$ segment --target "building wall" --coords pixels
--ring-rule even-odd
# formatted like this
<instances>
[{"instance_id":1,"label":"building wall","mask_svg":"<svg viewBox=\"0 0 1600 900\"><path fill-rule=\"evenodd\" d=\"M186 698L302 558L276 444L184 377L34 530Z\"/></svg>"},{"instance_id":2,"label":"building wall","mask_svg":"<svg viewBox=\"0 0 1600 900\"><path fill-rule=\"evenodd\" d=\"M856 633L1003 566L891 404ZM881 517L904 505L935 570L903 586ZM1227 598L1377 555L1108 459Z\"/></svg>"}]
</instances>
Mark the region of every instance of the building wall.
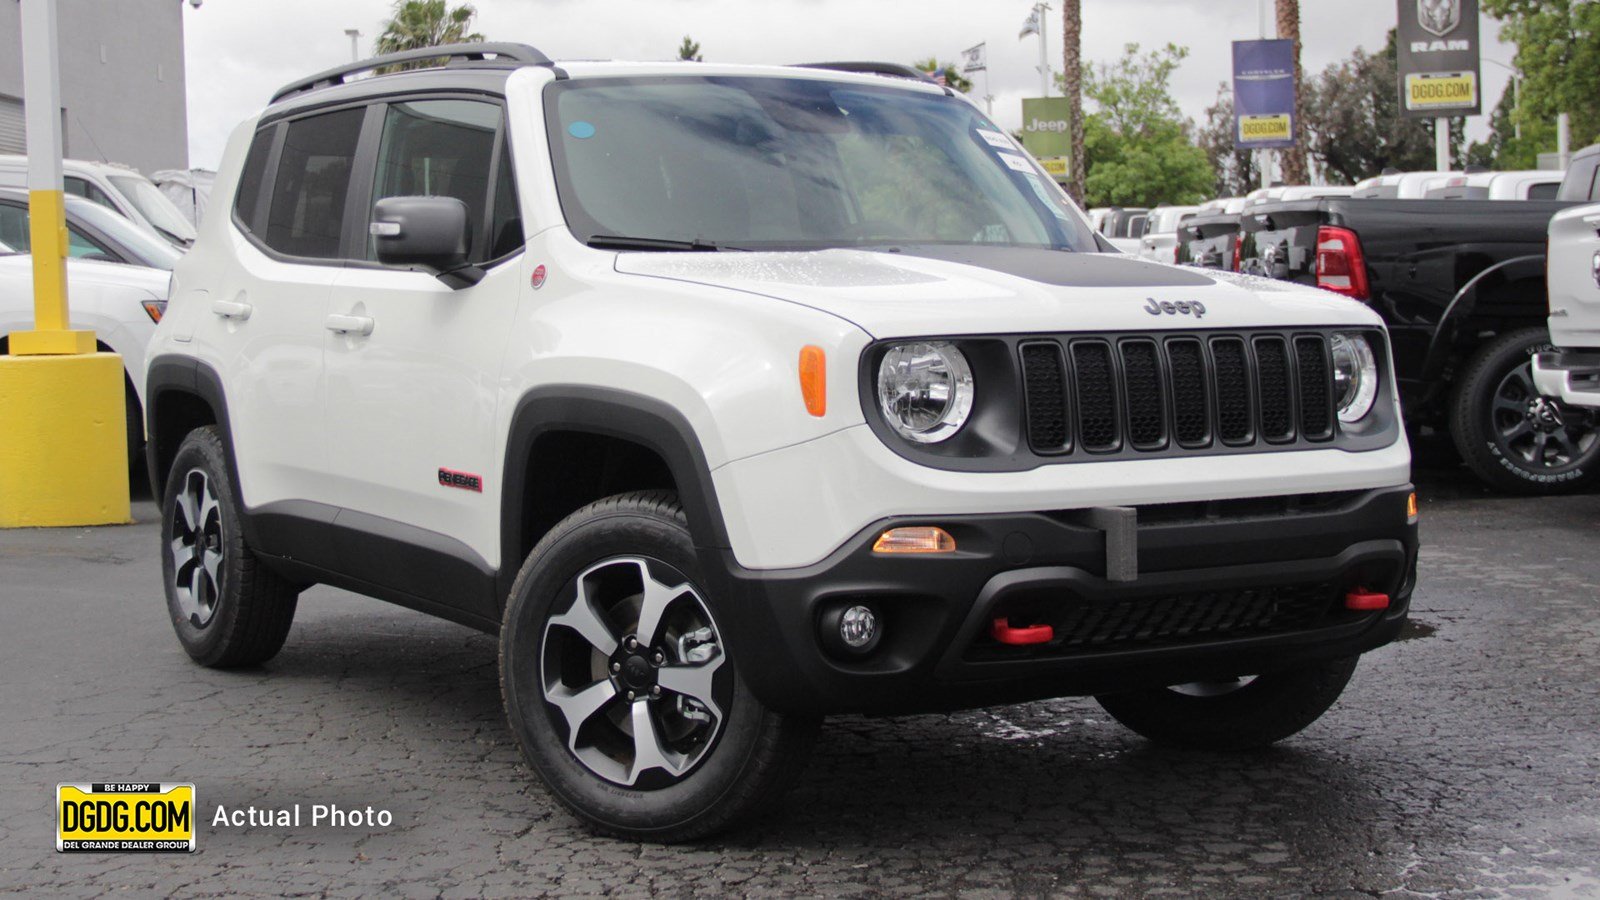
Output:
<instances>
[{"instance_id":1,"label":"building wall","mask_svg":"<svg viewBox=\"0 0 1600 900\"><path fill-rule=\"evenodd\" d=\"M58 28L66 157L124 163L145 172L188 168L182 0L58 0ZM0 0L0 107L23 97L19 0Z\"/></svg>"}]
</instances>

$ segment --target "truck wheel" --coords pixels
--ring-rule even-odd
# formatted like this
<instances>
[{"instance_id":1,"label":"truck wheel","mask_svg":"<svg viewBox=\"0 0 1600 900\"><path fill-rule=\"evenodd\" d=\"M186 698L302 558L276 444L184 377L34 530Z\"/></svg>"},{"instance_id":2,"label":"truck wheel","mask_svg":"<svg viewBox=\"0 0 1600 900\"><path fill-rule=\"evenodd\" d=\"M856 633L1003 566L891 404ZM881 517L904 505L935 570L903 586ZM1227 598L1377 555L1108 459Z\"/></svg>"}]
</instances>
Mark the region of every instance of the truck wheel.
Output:
<instances>
[{"instance_id":1,"label":"truck wheel","mask_svg":"<svg viewBox=\"0 0 1600 900\"><path fill-rule=\"evenodd\" d=\"M1095 699L1118 722L1157 744L1190 749L1223 750L1246 750L1264 747L1295 734L1311 724L1333 705L1354 673L1358 657L1350 657L1224 682L1204 682L1099 695Z\"/></svg>"},{"instance_id":2,"label":"truck wheel","mask_svg":"<svg viewBox=\"0 0 1600 900\"><path fill-rule=\"evenodd\" d=\"M1600 412L1570 406L1540 395L1532 382L1531 358L1534 353L1553 349L1546 328L1534 327L1505 334L1486 344L1473 355L1457 387L1451 407L1451 433L1464 461L1482 481L1504 491L1526 494L1566 493L1584 485L1600 470Z\"/></svg>"},{"instance_id":3,"label":"truck wheel","mask_svg":"<svg viewBox=\"0 0 1600 900\"><path fill-rule=\"evenodd\" d=\"M558 801L596 830L619 837L665 843L693 840L721 830L771 803L799 772L815 734L817 721L778 714L762 706L739 677L734 662L759 657L759 648L733 647L713 614L683 511L671 492L636 492L607 498L585 507L558 524L529 554L510 593L501 633L500 673L507 718L527 761Z\"/></svg>"},{"instance_id":4,"label":"truck wheel","mask_svg":"<svg viewBox=\"0 0 1600 900\"><path fill-rule=\"evenodd\" d=\"M182 441L171 468L162 502L161 557L168 610L180 643L193 660L212 668L228 668L255 665L272 658L280 650L288 634L296 608L298 591L288 582L262 566L243 537L239 504L231 481L226 452L215 425L193 431Z\"/></svg>"}]
</instances>

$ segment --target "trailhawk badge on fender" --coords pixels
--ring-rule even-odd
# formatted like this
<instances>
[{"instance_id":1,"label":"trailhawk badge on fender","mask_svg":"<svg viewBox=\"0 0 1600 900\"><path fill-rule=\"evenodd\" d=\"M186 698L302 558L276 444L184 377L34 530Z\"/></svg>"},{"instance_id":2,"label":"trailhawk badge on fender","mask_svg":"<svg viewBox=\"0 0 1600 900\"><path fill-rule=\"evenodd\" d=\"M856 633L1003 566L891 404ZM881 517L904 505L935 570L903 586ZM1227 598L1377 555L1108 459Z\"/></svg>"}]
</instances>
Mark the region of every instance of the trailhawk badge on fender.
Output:
<instances>
[{"instance_id":1,"label":"trailhawk badge on fender","mask_svg":"<svg viewBox=\"0 0 1600 900\"><path fill-rule=\"evenodd\" d=\"M1191 315L1197 320L1203 317L1207 311L1205 305L1198 301L1157 301L1153 298L1147 298L1147 304L1142 308L1148 313L1154 316L1167 315Z\"/></svg>"}]
</instances>

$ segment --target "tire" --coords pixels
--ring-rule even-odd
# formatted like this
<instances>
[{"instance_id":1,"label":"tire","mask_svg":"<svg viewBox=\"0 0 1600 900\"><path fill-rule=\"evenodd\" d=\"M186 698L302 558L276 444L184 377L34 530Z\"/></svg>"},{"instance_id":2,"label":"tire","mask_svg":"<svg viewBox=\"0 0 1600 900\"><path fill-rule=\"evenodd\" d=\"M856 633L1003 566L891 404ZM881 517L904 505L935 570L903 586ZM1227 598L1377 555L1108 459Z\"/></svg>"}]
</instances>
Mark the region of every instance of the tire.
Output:
<instances>
[{"instance_id":1,"label":"tire","mask_svg":"<svg viewBox=\"0 0 1600 900\"><path fill-rule=\"evenodd\" d=\"M1450 431L1463 460L1482 482L1505 492L1533 495L1564 494L1586 485L1600 472L1600 412L1567 405L1539 395L1531 377L1532 354L1553 349L1545 327L1516 330L1490 341L1473 354L1457 386L1450 408Z\"/></svg>"},{"instance_id":2,"label":"tire","mask_svg":"<svg viewBox=\"0 0 1600 900\"><path fill-rule=\"evenodd\" d=\"M131 384L125 382L125 410L128 460L130 471L136 473L142 468L144 456L144 431L141 407L137 396Z\"/></svg>"},{"instance_id":3,"label":"tire","mask_svg":"<svg viewBox=\"0 0 1600 900\"><path fill-rule=\"evenodd\" d=\"M1100 695L1095 700L1120 723L1157 744L1187 749L1218 750L1246 750L1262 748L1299 732L1323 715L1336 701L1353 674L1358 658L1354 656L1265 674L1232 683L1201 683Z\"/></svg>"},{"instance_id":4,"label":"tire","mask_svg":"<svg viewBox=\"0 0 1600 900\"><path fill-rule=\"evenodd\" d=\"M500 672L506 715L526 761L560 803L594 830L627 839L666 843L694 840L722 830L773 804L802 768L817 730L817 720L777 714L761 705L740 678L732 662L756 657L760 648L729 647L700 585L705 584L681 506L670 492L625 493L590 504L562 521L530 552L512 588L501 631ZM643 615L654 619L657 636L630 647ZM634 739L648 731L656 740L646 743Z\"/></svg>"},{"instance_id":5,"label":"tire","mask_svg":"<svg viewBox=\"0 0 1600 900\"><path fill-rule=\"evenodd\" d=\"M293 620L298 592L291 584L262 566L245 540L241 526L241 508L227 461L227 452L214 425L187 434L174 459L162 500L162 568L169 615L181 646L196 662L211 668L233 668L261 664L276 655L284 643Z\"/></svg>"}]
</instances>

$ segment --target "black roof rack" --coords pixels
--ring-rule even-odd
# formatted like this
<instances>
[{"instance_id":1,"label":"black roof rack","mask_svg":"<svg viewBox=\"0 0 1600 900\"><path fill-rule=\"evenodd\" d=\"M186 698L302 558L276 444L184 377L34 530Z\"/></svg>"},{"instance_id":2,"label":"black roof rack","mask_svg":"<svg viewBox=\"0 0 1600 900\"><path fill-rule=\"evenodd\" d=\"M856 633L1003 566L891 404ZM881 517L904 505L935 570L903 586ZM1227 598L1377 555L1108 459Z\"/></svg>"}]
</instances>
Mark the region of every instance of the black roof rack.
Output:
<instances>
[{"instance_id":1,"label":"black roof rack","mask_svg":"<svg viewBox=\"0 0 1600 900\"><path fill-rule=\"evenodd\" d=\"M550 65L553 61L541 51L527 44L498 42L448 44L381 55L324 71L289 84L278 90L271 98L272 104L297 94L344 83L349 76L390 66L416 62L445 59L447 66L486 67L515 67L525 65Z\"/></svg>"},{"instance_id":2,"label":"black roof rack","mask_svg":"<svg viewBox=\"0 0 1600 900\"><path fill-rule=\"evenodd\" d=\"M934 84L938 84L928 73L907 65L888 62L856 61L809 63L800 64L796 67L832 70L844 72L881 75L918 80Z\"/></svg>"}]
</instances>

